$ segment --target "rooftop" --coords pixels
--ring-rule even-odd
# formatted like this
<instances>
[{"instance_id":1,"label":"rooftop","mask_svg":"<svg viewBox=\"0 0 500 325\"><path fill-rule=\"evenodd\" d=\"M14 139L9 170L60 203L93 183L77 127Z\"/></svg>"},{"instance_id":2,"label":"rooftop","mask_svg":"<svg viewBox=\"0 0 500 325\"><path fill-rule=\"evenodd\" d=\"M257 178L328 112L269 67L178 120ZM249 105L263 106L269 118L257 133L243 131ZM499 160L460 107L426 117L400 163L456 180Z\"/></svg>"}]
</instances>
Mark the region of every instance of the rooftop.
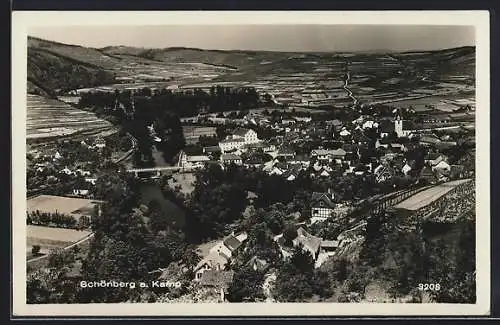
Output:
<instances>
[{"instance_id":1,"label":"rooftop","mask_svg":"<svg viewBox=\"0 0 500 325\"><path fill-rule=\"evenodd\" d=\"M239 156L231 153L226 153L221 155L220 159L224 161L225 160L239 160L243 159Z\"/></svg>"},{"instance_id":2,"label":"rooftop","mask_svg":"<svg viewBox=\"0 0 500 325\"><path fill-rule=\"evenodd\" d=\"M321 241L321 246L323 247L334 248L338 247L339 243L337 240L325 240Z\"/></svg>"},{"instance_id":3,"label":"rooftop","mask_svg":"<svg viewBox=\"0 0 500 325\"><path fill-rule=\"evenodd\" d=\"M334 203L332 200L332 196L327 193L325 193L313 192L312 194L311 201L312 205L318 204L319 205L324 205L325 207L332 208L334 207Z\"/></svg>"},{"instance_id":4,"label":"rooftop","mask_svg":"<svg viewBox=\"0 0 500 325\"><path fill-rule=\"evenodd\" d=\"M223 256L216 251L215 251L213 252L212 252L200 261L195 268L196 270L202 267L203 265L207 264L212 268L220 267L222 270L228 262L228 258L224 256Z\"/></svg>"},{"instance_id":5,"label":"rooftop","mask_svg":"<svg viewBox=\"0 0 500 325\"><path fill-rule=\"evenodd\" d=\"M203 274L201 280L201 284L204 286L209 286L227 289L232 282L234 275L234 271L206 270Z\"/></svg>"},{"instance_id":6,"label":"rooftop","mask_svg":"<svg viewBox=\"0 0 500 325\"><path fill-rule=\"evenodd\" d=\"M232 139L234 138L227 138L229 139L225 139L219 142L222 143L228 143L241 142L245 142L245 140L240 138Z\"/></svg>"},{"instance_id":7,"label":"rooftop","mask_svg":"<svg viewBox=\"0 0 500 325\"><path fill-rule=\"evenodd\" d=\"M224 245L233 251L235 250L242 244L237 238L232 235L231 235L226 238L223 240Z\"/></svg>"},{"instance_id":8,"label":"rooftop","mask_svg":"<svg viewBox=\"0 0 500 325\"><path fill-rule=\"evenodd\" d=\"M244 137L249 131L251 131L250 129L242 128L237 128L233 133L233 135Z\"/></svg>"},{"instance_id":9,"label":"rooftop","mask_svg":"<svg viewBox=\"0 0 500 325\"><path fill-rule=\"evenodd\" d=\"M187 160L191 162L205 161L209 161L210 159L210 158L204 155L197 155L193 156L189 156L188 155Z\"/></svg>"},{"instance_id":10,"label":"rooftop","mask_svg":"<svg viewBox=\"0 0 500 325\"><path fill-rule=\"evenodd\" d=\"M301 244L307 249L312 252L317 252L321 244L321 238L312 235L307 232L302 228L302 227L297 230L298 235L294 240L294 245Z\"/></svg>"}]
</instances>

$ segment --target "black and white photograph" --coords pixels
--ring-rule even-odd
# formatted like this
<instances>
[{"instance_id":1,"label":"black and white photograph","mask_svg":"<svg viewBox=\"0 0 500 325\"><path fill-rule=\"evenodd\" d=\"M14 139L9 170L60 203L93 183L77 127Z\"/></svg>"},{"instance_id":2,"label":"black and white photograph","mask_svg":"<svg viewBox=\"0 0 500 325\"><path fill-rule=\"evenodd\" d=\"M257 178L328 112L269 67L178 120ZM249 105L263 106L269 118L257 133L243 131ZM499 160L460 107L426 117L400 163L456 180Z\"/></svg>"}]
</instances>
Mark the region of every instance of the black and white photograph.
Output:
<instances>
[{"instance_id":1,"label":"black and white photograph","mask_svg":"<svg viewBox=\"0 0 500 325\"><path fill-rule=\"evenodd\" d=\"M486 314L489 310L489 100L488 13L458 12L355 13L325 13L306 19L309 13L192 13L161 20L161 14L107 13L42 13L19 13L16 63L13 82L14 200L13 223L15 284L13 291L19 310L30 315L128 315L249 314L253 315L330 314L463 314Z\"/></svg>"}]
</instances>

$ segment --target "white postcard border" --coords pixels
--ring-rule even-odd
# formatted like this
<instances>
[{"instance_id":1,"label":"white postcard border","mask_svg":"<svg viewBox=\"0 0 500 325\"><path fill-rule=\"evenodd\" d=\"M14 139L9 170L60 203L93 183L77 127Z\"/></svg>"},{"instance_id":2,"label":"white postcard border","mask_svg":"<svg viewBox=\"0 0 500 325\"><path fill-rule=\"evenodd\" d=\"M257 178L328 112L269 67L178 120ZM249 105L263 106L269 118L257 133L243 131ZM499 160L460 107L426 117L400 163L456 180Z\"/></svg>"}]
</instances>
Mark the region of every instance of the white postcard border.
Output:
<instances>
[{"instance_id":1,"label":"white postcard border","mask_svg":"<svg viewBox=\"0 0 500 325\"><path fill-rule=\"evenodd\" d=\"M121 12L19 11L12 14L12 191L12 234L13 239L12 310L14 316L233 316L382 316L487 315L490 311L490 162L489 120L490 98L489 11L404 11L282 12L215 12L211 11L171 12ZM26 305L26 229L25 222L26 200L26 101L27 79L27 28L38 26L92 26L110 25L125 26L196 25L294 24L379 25L471 25L476 27L476 141L476 226L477 304L388 304L297 303L162 304L60 304Z\"/></svg>"}]
</instances>

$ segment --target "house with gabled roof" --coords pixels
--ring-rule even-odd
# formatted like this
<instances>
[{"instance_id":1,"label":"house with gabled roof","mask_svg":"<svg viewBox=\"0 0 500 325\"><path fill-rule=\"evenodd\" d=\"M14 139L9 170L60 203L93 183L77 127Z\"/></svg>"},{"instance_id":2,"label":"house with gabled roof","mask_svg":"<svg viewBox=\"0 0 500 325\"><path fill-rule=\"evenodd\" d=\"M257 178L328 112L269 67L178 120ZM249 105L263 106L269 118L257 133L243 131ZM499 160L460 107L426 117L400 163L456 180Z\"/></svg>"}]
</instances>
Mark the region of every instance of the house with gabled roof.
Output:
<instances>
[{"instance_id":1,"label":"house with gabled roof","mask_svg":"<svg viewBox=\"0 0 500 325\"><path fill-rule=\"evenodd\" d=\"M292 240L293 247L301 246L303 250L309 252L312 256L315 261L319 254L320 249L322 241L322 238L313 235L308 233L303 227L297 228L297 237ZM274 237L274 239L278 244L280 246L283 258L287 258L291 256L291 252L290 248L285 246L285 239L282 234L281 234Z\"/></svg>"},{"instance_id":2,"label":"house with gabled roof","mask_svg":"<svg viewBox=\"0 0 500 325\"><path fill-rule=\"evenodd\" d=\"M338 120L339 119L335 119L333 120L329 120L325 121L326 125L333 128L335 132L336 131L340 131L342 127L343 124L342 121Z\"/></svg>"},{"instance_id":3,"label":"house with gabled roof","mask_svg":"<svg viewBox=\"0 0 500 325\"><path fill-rule=\"evenodd\" d=\"M222 153L220 157L220 161L225 165L233 163L239 165L243 164L242 163L242 159L240 156L230 153Z\"/></svg>"},{"instance_id":4,"label":"house with gabled roof","mask_svg":"<svg viewBox=\"0 0 500 325\"><path fill-rule=\"evenodd\" d=\"M393 172L391 168L386 164L381 164L375 168L373 172L378 183L384 182L393 177Z\"/></svg>"},{"instance_id":5,"label":"house with gabled roof","mask_svg":"<svg viewBox=\"0 0 500 325\"><path fill-rule=\"evenodd\" d=\"M294 150L293 150L289 148L283 147L279 149L276 157L282 157L286 159L292 159L294 158L296 154Z\"/></svg>"},{"instance_id":6,"label":"house with gabled roof","mask_svg":"<svg viewBox=\"0 0 500 325\"><path fill-rule=\"evenodd\" d=\"M264 259L257 257L258 256L253 256L247 263L246 265L252 268L254 271L258 271L263 272L268 270L270 265L269 262Z\"/></svg>"},{"instance_id":7,"label":"house with gabled roof","mask_svg":"<svg viewBox=\"0 0 500 325\"><path fill-rule=\"evenodd\" d=\"M233 280L234 275L234 271L230 270L208 270L202 274L200 281L200 285L206 288L212 288L215 292L220 294L220 301L223 302L227 299L224 297L228 294L228 290Z\"/></svg>"},{"instance_id":8,"label":"house with gabled roof","mask_svg":"<svg viewBox=\"0 0 500 325\"><path fill-rule=\"evenodd\" d=\"M284 178L289 181L291 181L295 180L298 176L301 170L301 166L300 165L298 166L293 166L282 174L283 178Z\"/></svg>"},{"instance_id":9,"label":"house with gabled roof","mask_svg":"<svg viewBox=\"0 0 500 325\"><path fill-rule=\"evenodd\" d=\"M226 237L211 248L208 255L199 262L194 269L195 275L195 281L199 281L202 277L204 272L208 270L213 270L220 271L224 270L226 266L229 262L232 257L233 253L238 249L247 238L247 233L241 233L237 235L232 234Z\"/></svg>"},{"instance_id":10,"label":"house with gabled roof","mask_svg":"<svg viewBox=\"0 0 500 325\"><path fill-rule=\"evenodd\" d=\"M332 191L325 193L313 192L311 198L311 217L324 218L326 219L332 216L333 211L335 207L334 198Z\"/></svg>"},{"instance_id":11,"label":"house with gabled roof","mask_svg":"<svg viewBox=\"0 0 500 325\"><path fill-rule=\"evenodd\" d=\"M254 130L250 129L242 128L238 128L231 134L234 139L238 138L243 139L245 143L254 143L259 141L257 134Z\"/></svg>"}]
</instances>

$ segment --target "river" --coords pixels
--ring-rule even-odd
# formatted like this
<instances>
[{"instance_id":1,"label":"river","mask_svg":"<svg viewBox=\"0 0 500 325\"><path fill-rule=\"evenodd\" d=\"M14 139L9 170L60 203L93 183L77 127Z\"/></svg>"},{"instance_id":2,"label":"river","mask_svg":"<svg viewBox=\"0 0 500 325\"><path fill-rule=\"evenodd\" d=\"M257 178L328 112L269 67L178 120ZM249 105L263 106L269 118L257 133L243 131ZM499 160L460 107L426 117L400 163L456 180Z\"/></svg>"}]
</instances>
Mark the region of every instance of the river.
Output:
<instances>
[{"instance_id":1,"label":"river","mask_svg":"<svg viewBox=\"0 0 500 325\"><path fill-rule=\"evenodd\" d=\"M158 185L153 182L144 180L142 181L140 186L141 198L141 204L149 205L154 199L159 202L165 215L167 215L173 227L178 229L184 227L185 223L185 212L182 207L179 206L175 203L165 197L162 192L159 185Z\"/></svg>"}]
</instances>

